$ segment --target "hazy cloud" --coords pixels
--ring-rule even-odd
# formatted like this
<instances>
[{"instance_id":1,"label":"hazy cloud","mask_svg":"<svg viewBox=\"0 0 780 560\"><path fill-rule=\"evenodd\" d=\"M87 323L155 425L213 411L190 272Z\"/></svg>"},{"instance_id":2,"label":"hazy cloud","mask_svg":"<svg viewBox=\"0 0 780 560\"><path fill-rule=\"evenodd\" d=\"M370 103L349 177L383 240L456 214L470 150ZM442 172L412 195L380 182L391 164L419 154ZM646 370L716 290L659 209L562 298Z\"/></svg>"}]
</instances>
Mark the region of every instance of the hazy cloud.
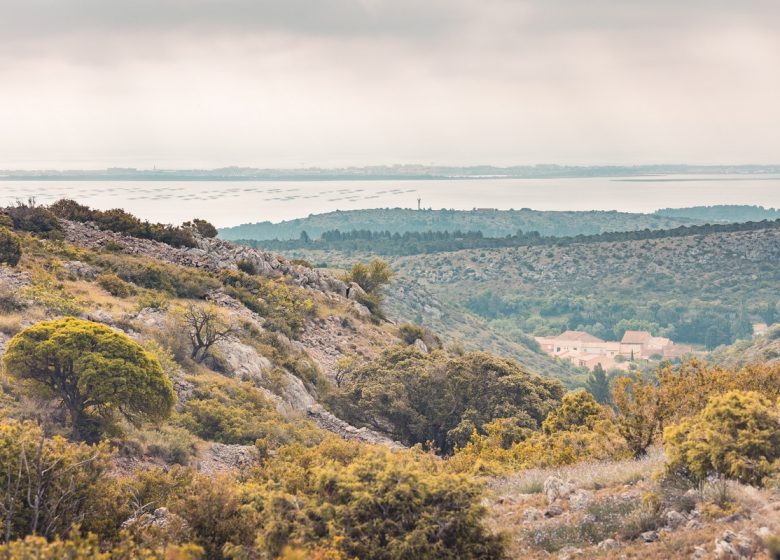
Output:
<instances>
[{"instance_id":1,"label":"hazy cloud","mask_svg":"<svg viewBox=\"0 0 780 560\"><path fill-rule=\"evenodd\" d=\"M163 165L332 165L408 161L454 163L529 163L540 162L607 163L671 161L710 162L775 162L780 144L780 109L775 99L780 87L780 10L777 1L651 0L283 0L0 0L0 166Z\"/></svg>"}]
</instances>

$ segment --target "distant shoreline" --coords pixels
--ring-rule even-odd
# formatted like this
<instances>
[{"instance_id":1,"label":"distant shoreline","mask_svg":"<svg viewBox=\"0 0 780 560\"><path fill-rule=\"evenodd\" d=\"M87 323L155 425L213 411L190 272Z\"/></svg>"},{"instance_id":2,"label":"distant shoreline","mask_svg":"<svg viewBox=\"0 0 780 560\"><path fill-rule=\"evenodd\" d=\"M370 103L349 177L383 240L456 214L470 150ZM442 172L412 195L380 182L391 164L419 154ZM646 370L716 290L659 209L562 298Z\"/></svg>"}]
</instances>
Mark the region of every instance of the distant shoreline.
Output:
<instances>
[{"instance_id":1,"label":"distant shoreline","mask_svg":"<svg viewBox=\"0 0 780 560\"><path fill-rule=\"evenodd\" d=\"M633 182L688 181L707 180L700 178L669 178L670 175L714 175L721 176L720 180L768 180L778 177L764 177L771 175L780 175L780 164L774 165L716 165L710 166L678 165L596 166L563 166L553 165L500 167L486 166L455 167L451 166L377 166L324 169L318 168L292 169L222 168L203 170L182 169L160 170L125 168L109 168L101 170L0 170L0 181L110 181L187 182L306 181L385 181L502 180L521 179L612 178L616 180ZM721 177L730 175L740 177Z\"/></svg>"}]
</instances>

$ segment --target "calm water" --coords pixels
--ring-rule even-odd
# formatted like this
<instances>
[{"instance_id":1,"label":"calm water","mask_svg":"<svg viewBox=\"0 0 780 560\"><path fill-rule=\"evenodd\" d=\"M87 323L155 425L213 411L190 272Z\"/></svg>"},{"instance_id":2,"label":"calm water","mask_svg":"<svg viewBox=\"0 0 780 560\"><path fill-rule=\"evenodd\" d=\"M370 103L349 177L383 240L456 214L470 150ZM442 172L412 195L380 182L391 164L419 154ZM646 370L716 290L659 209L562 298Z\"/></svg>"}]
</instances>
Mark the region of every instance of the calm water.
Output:
<instances>
[{"instance_id":1,"label":"calm water","mask_svg":"<svg viewBox=\"0 0 780 560\"><path fill-rule=\"evenodd\" d=\"M660 208L723 204L749 204L780 208L780 176L694 176L688 175L635 178L497 179L422 181L314 181L296 182L274 181L223 182L65 181L0 181L0 206L33 196L41 204L67 197L99 209L120 207L148 220L177 224L195 217L206 218L219 227L266 220L275 222L329 211L384 207L416 208L418 196L422 199L422 207L464 209L480 208L558 210L614 210L634 212L650 212Z\"/></svg>"}]
</instances>

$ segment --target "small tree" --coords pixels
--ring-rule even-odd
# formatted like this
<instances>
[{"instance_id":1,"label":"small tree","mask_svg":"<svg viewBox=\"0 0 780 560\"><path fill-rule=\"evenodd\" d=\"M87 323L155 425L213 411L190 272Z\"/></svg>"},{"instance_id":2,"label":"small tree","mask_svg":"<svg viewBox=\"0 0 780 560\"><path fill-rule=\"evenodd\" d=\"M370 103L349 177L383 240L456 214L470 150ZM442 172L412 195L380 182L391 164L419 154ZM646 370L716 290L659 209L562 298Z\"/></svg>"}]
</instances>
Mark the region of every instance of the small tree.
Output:
<instances>
[{"instance_id":1,"label":"small tree","mask_svg":"<svg viewBox=\"0 0 780 560\"><path fill-rule=\"evenodd\" d=\"M193 227L197 230L200 235L207 238L215 238L218 234L218 230L209 222L205 220L196 218L192 223Z\"/></svg>"},{"instance_id":2,"label":"small tree","mask_svg":"<svg viewBox=\"0 0 780 560\"><path fill-rule=\"evenodd\" d=\"M596 364L593 370L590 374L586 383L586 388L593 396L596 401L601 404L606 404L610 402L610 392L609 381L605 372L601 364Z\"/></svg>"},{"instance_id":3,"label":"small tree","mask_svg":"<svg viewBox=\"0 0 780 560\"><path fill-rule=\"evenodd\" d=\"M376 294L385 285L391 281L395 274L388 263L380 259L374 259L368 265L361 263L354 264L345 278L345 282L355 282L364 290L370 294Z\"/></svg>"},{"instance_id":4,"label":"small tree","mask_svg":"<svg viewBox=\"0 0 780 560\"><path fill-rule=\"evenodd\" d=\"M16 266L21 258L22 253L20 240L18 235L6 228L0 226L0 262L12 266Z\"/></svg>"},{"instance_id":5,"label":"small tree","mask_svg":"<svg viewBox=\"0 0 780 560\"><path fill-rule=\"evenodd\" d=\"M236 331L234 325L225 323L215 307L206 307L190 304L184 315L185 324L188 329L188 335L191 345L191 358L198 363L202 363L209 356L211 348L219 341L228 337Z\"/></svg>"},{"instance_id":6,"label":"small tree","mask_svg":"<svg viewBox=\"0 0 780 560\"><path fill-rule=\"evenodd\" d=\"M383 314L381 310L382 298L382 288L391 281L395 273L386 262L380 259L374 259L368 265L361 263L354 264L349 272L344 276L344 281L348 283L355 282L366 292L358 297L358 301L369 309L373 315L382 318Z\"/></svg>"},{"instance_id":7,"label":"small tree","mask_svg":"<svg viewBox=\"0 0 780 560\"><path fill-rule=\"evenodd\" d=\"M616 410L616 421L618 432L626 441L629 448L636 458L640 458L646 455L647 448L651 445L662 429L663 423L669 412L662 401L660 393L653 384L644 380L638 373L635 377L620 377L612 384L612 401Z\"/></svg>"},{"instance_id":8,"label":"small tree","mask_svg":"<svg viewBox=\"0 0 780 560\"><path fill-rule=\"evenodd\" d=\"M560 407L549 414L542 424L543 431L549 434L560 431L571 431L581 428L592 429L595 423L603 414L602 408L586 390L581 389L564 395Z\"/></svg>"},{"instance_id":9,"label":"small tree","mask_svg":"<svg viewBox=\"0 0 780 560\"><path fill-rule=\"evenodd\" d=\"M18 333L9 343L4 360L8 372L21 379L30 379L48 388L52 394L61 399L70 414L75 436L87 440L97 440L104 425L117 412L133 423L143 420L160 420L169 415L176 400L171 381L165 376L157 359L128 337L104 325L70 317L56 320L40 322Z\"/></svg>"}]
</instances>

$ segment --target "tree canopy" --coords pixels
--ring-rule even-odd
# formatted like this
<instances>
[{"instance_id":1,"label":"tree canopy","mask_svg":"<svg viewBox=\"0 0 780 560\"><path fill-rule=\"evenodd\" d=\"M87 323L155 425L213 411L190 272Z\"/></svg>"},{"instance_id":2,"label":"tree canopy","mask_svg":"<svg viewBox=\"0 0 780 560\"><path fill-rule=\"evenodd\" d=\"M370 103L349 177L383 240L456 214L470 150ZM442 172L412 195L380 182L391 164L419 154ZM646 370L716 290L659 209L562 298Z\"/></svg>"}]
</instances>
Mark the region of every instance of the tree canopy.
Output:
<instances>
[{"instance_id":1,"label":"tree canopy","mask_svg":"<svg viewBox=\"0 0 780 560\"><path fill-rule=\"evenodd\" d=\"M441 351L425 354L413 347L399 347L388 349L378 358L354 369L334 399L334 405L348 420L386 432L406 444L430 444L444 454L450 453L458 446L466 443L474 431L482 432L486 424L498 418L506 418L516 425L535 429L559 403L563 393L563 387L559 382L527 373L516 362L477 352L452 357Z\"/></svg>"},{"instance_id":2,"label":"tree canopy","mask_svg":"<svg viewBox=\"0 0 780 560\"><path fill-rule=\"evenodd\" d=\"M163 419L169 415L175 400L172 384L163 372L158 360L127 336L104 325L71 317L37 323L17 334L9 343L4 359L8 372L18 378L34 380L49 389L53 395L61 399L71 416L75 436L89 440L96 439L104 426L117 412L132 422Z\"/></svg>"}]
</instances>

